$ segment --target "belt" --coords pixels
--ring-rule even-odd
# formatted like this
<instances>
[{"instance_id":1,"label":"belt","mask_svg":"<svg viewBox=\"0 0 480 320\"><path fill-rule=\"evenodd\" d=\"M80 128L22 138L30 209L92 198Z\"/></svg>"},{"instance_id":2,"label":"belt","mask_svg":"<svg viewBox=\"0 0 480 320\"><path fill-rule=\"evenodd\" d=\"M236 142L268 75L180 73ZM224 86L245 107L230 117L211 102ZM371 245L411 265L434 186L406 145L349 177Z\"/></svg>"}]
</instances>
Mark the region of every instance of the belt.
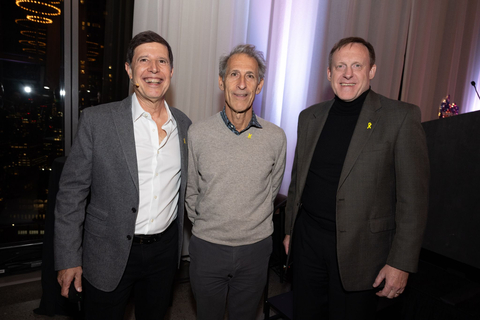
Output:
<instances>
[{"instance_id":1,"label":"belt","mask_svg":"<svg viewBox=\"0 0 480 320\"><path fill-rule=\"evenodd\" d=\"M162 232L160 233L149 235L134 235L133 239L133 243L142 244L149 244L154 243L160 240L160 239L165 232L170 229L170 227L175 223L171 223L169 227Z\"/></svg>"}]
</instances>

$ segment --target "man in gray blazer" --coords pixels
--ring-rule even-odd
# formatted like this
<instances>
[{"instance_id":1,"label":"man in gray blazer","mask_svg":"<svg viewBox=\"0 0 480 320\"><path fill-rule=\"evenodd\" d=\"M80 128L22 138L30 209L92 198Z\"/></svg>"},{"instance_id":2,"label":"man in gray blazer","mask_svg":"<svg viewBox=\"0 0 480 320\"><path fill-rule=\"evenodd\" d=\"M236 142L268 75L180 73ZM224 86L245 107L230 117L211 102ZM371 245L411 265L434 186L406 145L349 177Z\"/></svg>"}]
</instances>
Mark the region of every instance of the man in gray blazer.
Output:
<instances>
[{"instance_id":1,"label":"man in gray blazer","mask_svg":"<svg viewBox=\"0 0 480 320\"><path fill-rule=\"evenodd\" d=\"M403 292L410 272L416 272L427 214L429 167L425 136L421 124L419 107L389 99L370 90L370 81L376 75L375 53L371 44L360 38L351 37L340 40L330 52L327 74L335 95L335 99L312 106L299 115L297 143L286 209L286 235L284 243L287 252L293 254L294 315L296 319L319 319L327 312L331 319L374 319L378 297L395 298Z\"/></svg>"},{"instance_id":2,"label":"man in gray blazer","mask_svg":"<svg viewBox=\"0 0 480 320\"><path fill-rule=\"evenodd\" d=\"M121 101L85 109L82 113L77 134L61 176L55 211L55 232L54 236L55 264L62 295L67 297L72 280L76 291L84 291L85 313L87 319L123 319L126 305L131 294L135 296L135 309L136 319L162 319L170 304L173 281L180 257L183 236L184 198L187 176L187 130L191 122L181 111L168 106L165 98L173 73L173 55L169 43L151 30L137 34L130 42L125 67L134 90L133 95Z\"/></svg>"}]
</instances>

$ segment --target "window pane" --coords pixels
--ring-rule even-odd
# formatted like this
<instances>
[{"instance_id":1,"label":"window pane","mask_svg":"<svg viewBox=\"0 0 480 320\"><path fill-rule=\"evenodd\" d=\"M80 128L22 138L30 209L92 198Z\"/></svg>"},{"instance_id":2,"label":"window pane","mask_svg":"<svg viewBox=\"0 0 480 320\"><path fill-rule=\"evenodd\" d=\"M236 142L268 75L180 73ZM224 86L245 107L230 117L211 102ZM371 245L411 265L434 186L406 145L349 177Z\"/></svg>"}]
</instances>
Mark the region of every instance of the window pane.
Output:
<instances>
[{"instance_id":1,"label":"window pane","mask_svg":"<svg viewBox=\"0 0 480 320\"><path fill-rule=\"evenodd\" d=\"M38 266L42 253L41 242L45 242L51 250L53 234L53 213L57 179L60 174L58 158L66 156L72 142L71 135L75 136L79 113L83 108L125 98L128 93L128 78L124 70L124 62L126 47L131 37L134 0L80 0L22 1L17 6L15 0L1 0L0 5L0 154L0 274ZM65 39L71 42L65 52ZM66 66L64 57L69 60ZM64 88L73 88L66 92Z\"/></svg>"},{"instance_id":2,"label":"window pane","mask_svg":"<svg viewBox=\"0 0 480 320\"><path fill-rule=\"evenodd\" d=\"M63 70L63 1L34 2L21 2L17 6L15 1L0 1L0 41L2 45L0 51L0 80L2 87L0 106L0 245L22 242L42 241L48 194L48 182L53 159L64 155L63 126L64 97Z\"/></svg>"},{"instance_id":3,"label":"window pane","mask_svg":"<svg viewBox=\"0 0 480 320\"><path fill-rule=\"evenodd\" d=\"M103 93L103 79L104 49L106 4L106 0L99 0L95 1L84 1L80 2L79 11L79 19L80 23L79 34L79 112L81 112L84 108L100 104Z\"/></svg>"},{"instance_id":4,"label":"window pane","mask_svg":"<svg viewBox=\"0 0 480 320\"><path fill-rule=\"evenodd\" d=\"M133 17L133 0L102 0L88 1L84 0L79 2L79 47L78 51L79 63L78 81L79 85L79 102L78 109L79 113L87 107L124 99L128 94L128 77L124 68L126 48L131 37L131 33Z\"/></svg>"}]
</instances>

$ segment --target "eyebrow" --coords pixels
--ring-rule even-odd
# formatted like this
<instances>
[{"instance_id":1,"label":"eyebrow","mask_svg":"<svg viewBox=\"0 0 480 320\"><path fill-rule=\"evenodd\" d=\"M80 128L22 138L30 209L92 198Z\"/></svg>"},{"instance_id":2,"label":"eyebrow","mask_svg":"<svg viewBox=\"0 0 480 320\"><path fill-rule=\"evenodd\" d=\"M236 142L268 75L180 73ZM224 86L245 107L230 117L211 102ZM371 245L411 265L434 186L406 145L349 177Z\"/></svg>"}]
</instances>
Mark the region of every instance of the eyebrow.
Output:
<instances>
[{"instance_id":1,"label":"eyebrow","mask_svg":"<svg viewBox=\"0 0 480 320\"><path fill-rule=\"evenodd\" d=\"M342 62L338 62L334 65L347 65L347 63L340 61ZM356 64L364 65L359 61L355 61L351 63L351 65Z\"/></svg>"},{"instance_id":2,"label":"eyebrow","mask_svg":"<svg viewBox=\"0 0 480 320\"><path fill-rule=\"evenodd\" d=\"M153 56L150 54L145 54L140 56L139 55L138 59L145 58L145 57L150 58ZM168 61L170 60L166 57L160 56L162 57L158 57L158 59L163 59Z\"/></svg>"},{"instance_id":3,"label":"eyebrow","mask_svg":"<svg viewBox=\"0 0 480 320\"><path fill-rule=\"evenodd\" d=\"M241 73L241 71L237 69L231 69L233 70L229 70L229 74L230 73L234 72ZM255 75L255 72L250 70L249 70L244 73L246 74L251 74Z\"/></svg>"}]
</instances>

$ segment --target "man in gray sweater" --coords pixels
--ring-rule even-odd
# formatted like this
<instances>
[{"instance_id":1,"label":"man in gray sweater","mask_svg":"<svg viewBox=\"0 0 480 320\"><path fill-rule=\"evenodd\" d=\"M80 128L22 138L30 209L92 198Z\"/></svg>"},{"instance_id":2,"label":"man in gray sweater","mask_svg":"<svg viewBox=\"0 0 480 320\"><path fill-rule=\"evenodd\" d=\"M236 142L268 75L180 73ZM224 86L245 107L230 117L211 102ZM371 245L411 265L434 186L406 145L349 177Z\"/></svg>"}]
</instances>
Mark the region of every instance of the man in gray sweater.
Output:
<instances>
[{"instance_id":1,"label":"man in gray sweater","mask_svg":"<svg viewBox=\"0 0 480 320\"><path fill-rule=\"evenodd\" d=\"M266 280L268 263L272 248L272 224L273 202L279 190L284 173L286 152L286 136L282 129L256 116L252 106L256 94L260 93L264 83L265 61L261 52L251 45L239 45L220 60L219 86L225 96L225 108L213 116L190 127L188 144L189 152L189 170L186 197L186 207L189 218L193 222L192 235L189 247L190 255L190 280L197 304L197 320L223 320L227 304L229 319L254 319Z\"/></svg>"}]
</instances>

